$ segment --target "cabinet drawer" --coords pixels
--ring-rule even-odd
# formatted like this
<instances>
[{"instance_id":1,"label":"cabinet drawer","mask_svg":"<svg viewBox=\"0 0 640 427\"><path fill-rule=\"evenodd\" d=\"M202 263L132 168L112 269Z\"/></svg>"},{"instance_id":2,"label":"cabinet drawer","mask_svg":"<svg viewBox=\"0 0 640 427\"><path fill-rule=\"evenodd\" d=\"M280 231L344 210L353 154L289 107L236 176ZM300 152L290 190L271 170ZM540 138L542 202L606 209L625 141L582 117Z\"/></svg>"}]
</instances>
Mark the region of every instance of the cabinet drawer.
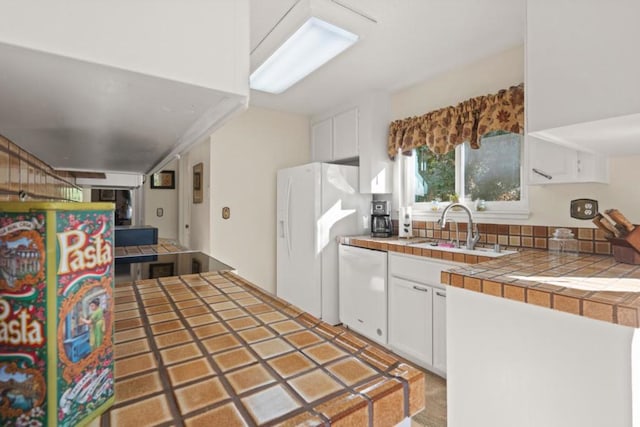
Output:
<instances>
[{"instance_id":1,"label":"cabinet drawer","mask_svg":"<svg viewBox=\"0 0 640 427\"><path fill-rule=\"evenodd\" d=\"M466 265L461 263L440 260L424 257L420 257L408 255L400 255L393 253L389 253L389 272L390 276L399 277L437 287L444 288L440 281L441 271L456 267Z\"/></svg>"}]
</instances>

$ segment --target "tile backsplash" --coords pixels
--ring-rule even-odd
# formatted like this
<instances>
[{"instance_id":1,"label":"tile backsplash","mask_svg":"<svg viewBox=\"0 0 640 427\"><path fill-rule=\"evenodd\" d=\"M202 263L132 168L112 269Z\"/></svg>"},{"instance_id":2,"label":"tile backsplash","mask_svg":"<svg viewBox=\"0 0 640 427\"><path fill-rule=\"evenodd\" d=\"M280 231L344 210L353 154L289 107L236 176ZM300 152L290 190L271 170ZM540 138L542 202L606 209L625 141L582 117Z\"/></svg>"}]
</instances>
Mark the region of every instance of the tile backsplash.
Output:
<instances>
[{"instance_id":1,"label":"tile backsplash","mask_svg":"<svg viewBox=\"0 0 640 427\"><path fill-rule=\"evenodd\" d=\"M75 178L67 172L55 171L48 165L33 155L24 150L12 142L0 135L0 201L20 201L19 193L23 192L29 200L42 201L82 201L82 189L75 185Z\"/></svg>"},{"instance_id":2,"label":"tile backsplash","mask_svg":"<svg viewBox=\"0 0 640 427\"><path fill-rule=\"evenodd\" d=\"M548 249L548 241L553 235L556 228L569 228L578 240L579 253L611 255L611 245L605 238L603 234L599 229L583 227L542 226L532 225L494 224L479 224L478 229L480 236L479 244L492 245L497 243L503 246L527 248ZM445 240L456 239L455 223L449 222L443 230L435 221L413 221L413 236ZM457 223L460 241L466 240L467 223ZM397 220L392 220L396 235L399 226Z\"/></svg>"}]
</instances>

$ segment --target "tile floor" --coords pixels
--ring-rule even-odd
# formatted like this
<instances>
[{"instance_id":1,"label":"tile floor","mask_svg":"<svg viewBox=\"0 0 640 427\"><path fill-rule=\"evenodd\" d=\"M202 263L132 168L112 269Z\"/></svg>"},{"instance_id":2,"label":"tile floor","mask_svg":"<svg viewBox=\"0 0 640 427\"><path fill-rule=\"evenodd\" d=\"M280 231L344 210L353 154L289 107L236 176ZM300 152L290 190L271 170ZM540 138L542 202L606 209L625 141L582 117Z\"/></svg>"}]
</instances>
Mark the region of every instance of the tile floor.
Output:
<instances>
[{"instance_id":1,"label":"tile floor","mask_svg":"<svg viewBox=\"0 0 640 427\"><path fill-rule=\"evenodd\" d=\"M326 422L348 425L394 425L408 414L417 414L424 406L424 376L422 372L398 360L394 355L368 343L342 328L330 326L261 291L231 273L204 273L206 274L138 281L134 284L118 285L115 290L115 357L116 403L90 426L155 426L320 425Z\"/></svg>"}]
</instances>

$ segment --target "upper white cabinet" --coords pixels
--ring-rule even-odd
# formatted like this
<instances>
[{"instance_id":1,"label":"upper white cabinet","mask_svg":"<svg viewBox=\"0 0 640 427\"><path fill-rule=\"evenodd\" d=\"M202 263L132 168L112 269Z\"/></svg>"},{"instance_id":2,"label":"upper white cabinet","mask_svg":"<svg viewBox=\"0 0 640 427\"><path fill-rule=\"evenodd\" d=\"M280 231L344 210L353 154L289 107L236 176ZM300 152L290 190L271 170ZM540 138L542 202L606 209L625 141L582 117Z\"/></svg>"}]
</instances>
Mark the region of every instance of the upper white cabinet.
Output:
<instances>
[{"instance_id":1,"label":"upper white cabinet","mask_svg":"<svg viewBox=\"0 0 640 427\"><path fill-rule=\"evenodd\" d=\"M388 131L391 118L391 103L389 93L373 93L361 98L360 109L361 119L359 123L360 156L359 160L360 186L360 193L389 194L393 192L393 163L389 158L387 152Z\"/></svg>"},{"instance_id":2,"label":"upper white cabinet","mask_svg":"<svg viewBox=\"0 0 640 427\"><path fill-rule=\"evenodd\" d=\"M527 137L527 144L529 156L529 184L536 184L586 183L609 183L609 161L607 157L576 150L571 148L531 137Z\"/></svg>"},{"instance_id":3,"label":"upper white cabinet","mask_svg":"<svg viewBox=\"0 0 640 427\"><path fill-rule=\"evenodd\" d=\"M311 125L311 145L312 153L311 157L313 162L331 162L333 159L333 139L332 135L333 131L333 122L332 118L328 118Z\"/></svg>"},{"instance_id":4,"label":"upper white cabinet","mask_svg":"<svg viewBox=\"0 0 640 427\"><path fill-rule=\"evenodd\" d=\"M325 162L341 161L355 158L359 156L358 143L358 107L354 107L311 124L311 132L312 161Z\"/></svg>"},{"instance_id":5,"label":"upper white cabinet","mask_svg":"<svg viewBox=\"0 0 640 427\"><path fill-rule=\"evenodd\" d=\"M640 55L634 55L640 35L640 27L637 22L640 11L640 2L632 0L596 1L577 2L572 0L528 0L527 4L526 67L527 126L529 134L582 151L608 155L623 155L640 153Z\"/></svg>"},{"instance_id":6,"label":"upper white cabinet","mask_svg":"<svg viewBox=\"0 0 640 427\"><path fill-rule=\"evenodd\" d=\"M361 96L351 104L339 106L312 118L311 123L311 161L330 162L337 162L358 159L359 163L360 183L360 193L388 194L393 192L393 162L388 158L387 149L388 128L390 120L390 99L389 94L376 92Z\"/></svg>"},{"instance_id":7,"label":"upper white cabinet","mask_svg":"<svg viewBox=\"0 0 640 427\"><path fill-rule=\"evenodd\" d=\"M359 136L358 123L359 113L358 108L352 108L333 117L333 153L336 160L353 158L359 156Z\"/></svg>"}]
</instances>

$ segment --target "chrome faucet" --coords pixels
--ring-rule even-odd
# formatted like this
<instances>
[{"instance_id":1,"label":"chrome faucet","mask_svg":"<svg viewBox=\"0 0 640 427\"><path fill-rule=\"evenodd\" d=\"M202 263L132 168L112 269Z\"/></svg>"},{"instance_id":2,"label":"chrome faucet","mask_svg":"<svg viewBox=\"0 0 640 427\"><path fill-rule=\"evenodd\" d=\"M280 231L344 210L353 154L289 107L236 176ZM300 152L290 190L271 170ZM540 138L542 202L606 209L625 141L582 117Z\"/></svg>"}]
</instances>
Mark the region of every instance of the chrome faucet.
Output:
<instances>
[{"instance_id":1,"label":"chrome faucet","mask_svg":"<svg viewBox=\"0 0 640 427\"><path fill-rule=\"evenodd\" d=\"M469 250L473 250L476 244L479 240L480 236L477 229L477 225L474 224L472 214L468 207L463 204L459 203L451 203L443 210L442 215L438 222L441 226L441 228L445 228L447 220L446 218L447 214L450 209L455 207L459 207L466 211L468 218L468 225L466 247Z\"/></svg>"}]
</instances>

